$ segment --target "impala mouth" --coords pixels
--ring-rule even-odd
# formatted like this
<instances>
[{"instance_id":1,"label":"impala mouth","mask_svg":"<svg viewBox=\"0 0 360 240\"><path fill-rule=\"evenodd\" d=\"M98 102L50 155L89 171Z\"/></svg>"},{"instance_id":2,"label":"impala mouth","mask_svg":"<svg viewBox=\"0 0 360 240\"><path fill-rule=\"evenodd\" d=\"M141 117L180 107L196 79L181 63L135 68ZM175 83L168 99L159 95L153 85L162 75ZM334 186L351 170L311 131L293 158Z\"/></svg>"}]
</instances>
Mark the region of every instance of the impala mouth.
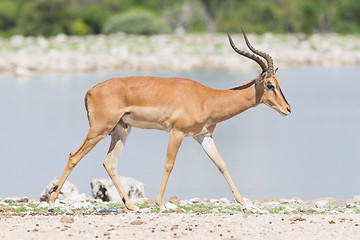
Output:
<instances>
[{"instance_id":1,"label":"impala mouth","mask_svg":"<svg viewBox=\"0 0 360 240\"><path fill-rule=\"evenodd\" d=\"M287 111L285 112L280 110L279 113L283 116L287 116L291 114L291 109L290 108L286 108Z\"/></svg>"}]
</instances>

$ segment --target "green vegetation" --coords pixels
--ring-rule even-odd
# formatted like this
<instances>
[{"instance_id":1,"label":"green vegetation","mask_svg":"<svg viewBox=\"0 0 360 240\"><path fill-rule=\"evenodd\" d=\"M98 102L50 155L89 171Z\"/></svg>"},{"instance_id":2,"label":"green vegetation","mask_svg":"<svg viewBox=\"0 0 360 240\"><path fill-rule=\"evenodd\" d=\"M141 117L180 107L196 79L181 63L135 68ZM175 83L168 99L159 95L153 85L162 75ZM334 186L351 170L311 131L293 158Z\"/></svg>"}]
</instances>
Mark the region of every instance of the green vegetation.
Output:
<instances>
[{"instance_id":1,"label":"green vegetation","mask_svg":"<svg viewBox=\"0 0 360 240\"><path fill-rule=\"evenodd\" d=\"M170 28L162 19L158 18L155 14L150 11L146 10L130 10L130 11L112 16L104 25L103 32L106 34L122 32L129 34L136 34L145 35L166 33L170 33Z\"/></svg>"},{"instance_id":2,"label":"green vegetation","mask_svg":"<svg viewBox=\"0 0 360 240\"><path fill-rule=\"evenodd\" d=\"M292 204L288 203L272 206L257 205L256 208L259 210L249 209L243 210L241 205L233 203L215 203L204 202L200 203L196 203L178 204L176 209L164 212L164 214L171 213L198 214L242 214L246 215L259 214L273 214L296 215L311 215L334 214L351 213L356 214L360 214L360 206L356 204L350 204L345 203L340 205L331 205L321 208L311 205L295 203ZM0 218L6 216L21 216L16 213L48 214L48 209L42 206L37 202L22 203L6 202L0 203ZM54 209L55 213L77 213L92 214L101 212L104 206L94 201L86 201L92 205L84 204L88 207L73 208L71 204L62 203L61 205ZM152 204L136 204L143 213L160 213L160 208L154 203ZM125 207L123 203L117 203L111 202L105 204L109 210L114 210L122 213Z\"/></svg>"},{"instance_id":3,"label":"green vegetation","mask_svg":"<svg viewBox=\"0 0 360 240\"><path fill-rule=\"evenodd\" d=\"M73 35L80 35L118 32L119 31L134 34L152 34L178 32L226 31L226 25L234 32L240 32L242 26L249 32L263 33L268 31L280 33L289 32L301 32L309 34L319 32L360 33L360 0L269 0L265 1L259 0L50 0L0 0L0 36L9 36L15 34L30 35L35 36L39 35L50 36L62 33Z\"/></svg>"}]
</instances>

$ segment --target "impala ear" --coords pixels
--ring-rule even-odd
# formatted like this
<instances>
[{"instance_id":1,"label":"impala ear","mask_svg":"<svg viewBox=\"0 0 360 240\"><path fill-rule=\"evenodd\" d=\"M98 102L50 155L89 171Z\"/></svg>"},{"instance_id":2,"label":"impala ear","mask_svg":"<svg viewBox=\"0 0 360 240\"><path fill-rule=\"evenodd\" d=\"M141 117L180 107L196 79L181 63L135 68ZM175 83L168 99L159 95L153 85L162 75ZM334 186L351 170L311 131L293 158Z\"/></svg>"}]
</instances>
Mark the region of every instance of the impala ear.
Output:
<instances>
[{"instance_id":1,"label":"impala ear","mask_svg":"<svg viewBox=\"0 0 360 240\"><path fill-rule=\"evenodd\" d=\"M256 78L255 81L256 84L262 84L267 76L267 72L264 72Z\"/></svg>"}]
</instances>

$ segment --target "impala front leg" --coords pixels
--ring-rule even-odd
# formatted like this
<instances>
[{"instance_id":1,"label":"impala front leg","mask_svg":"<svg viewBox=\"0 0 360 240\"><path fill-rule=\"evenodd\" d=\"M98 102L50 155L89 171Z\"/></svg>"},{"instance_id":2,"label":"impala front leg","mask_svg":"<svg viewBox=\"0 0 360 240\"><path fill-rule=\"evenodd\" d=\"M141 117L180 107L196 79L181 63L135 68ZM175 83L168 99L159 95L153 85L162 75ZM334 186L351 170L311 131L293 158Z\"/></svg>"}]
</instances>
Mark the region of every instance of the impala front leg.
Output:
<instances>
[{"instance_id":1,"label":"impala front leg","mask_svg":"<svg viewBox=\"0 0 360 240\"><path fill-rule=\"evenodd\" d=\"M170 174L173 168L177 153L185 135L185 134L179 131L173 130L172 130L170 134L170 139L168 144L166 160L163 178L162 181L156 200L156 204L160 207L160 211L166 210L165 209L165 208L162 201L164 193L168 180Z\"/></svg>"},{"instance_id":2,"label":"impala front leg","mask_svg":"<svg viewBox=\"0 0 360 240\"><path fill-rule=\"evenodd\" d=\"M229 174L226 166L216 147L212 137L211 135L202 135L194 137L195 140L199 142L206 153L218 168L225 178L232 191L236 201L244 206L246 204L245 203L237 188L234 183Z\"/></svg>"}]
</instances>

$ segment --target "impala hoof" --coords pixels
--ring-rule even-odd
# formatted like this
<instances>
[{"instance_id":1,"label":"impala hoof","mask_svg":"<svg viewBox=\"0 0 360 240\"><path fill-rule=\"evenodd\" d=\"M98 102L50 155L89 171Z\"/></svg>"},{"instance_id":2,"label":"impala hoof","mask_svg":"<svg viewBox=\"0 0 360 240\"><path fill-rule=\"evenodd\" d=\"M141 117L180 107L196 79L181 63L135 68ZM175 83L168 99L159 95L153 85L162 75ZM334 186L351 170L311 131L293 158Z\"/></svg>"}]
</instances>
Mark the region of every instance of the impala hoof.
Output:
<instances>
[{"instance_id":1,"label":"impala hoof","mask_svg":"<svg viewBox=\"0 0 360 240\"><path fill-rule=\"evenodd\" d=\"M139 211L139 207L138 207L134 205L130 206L126 206L126 208L130 211L138 212Z\"/></svg>"}]
</instances>

